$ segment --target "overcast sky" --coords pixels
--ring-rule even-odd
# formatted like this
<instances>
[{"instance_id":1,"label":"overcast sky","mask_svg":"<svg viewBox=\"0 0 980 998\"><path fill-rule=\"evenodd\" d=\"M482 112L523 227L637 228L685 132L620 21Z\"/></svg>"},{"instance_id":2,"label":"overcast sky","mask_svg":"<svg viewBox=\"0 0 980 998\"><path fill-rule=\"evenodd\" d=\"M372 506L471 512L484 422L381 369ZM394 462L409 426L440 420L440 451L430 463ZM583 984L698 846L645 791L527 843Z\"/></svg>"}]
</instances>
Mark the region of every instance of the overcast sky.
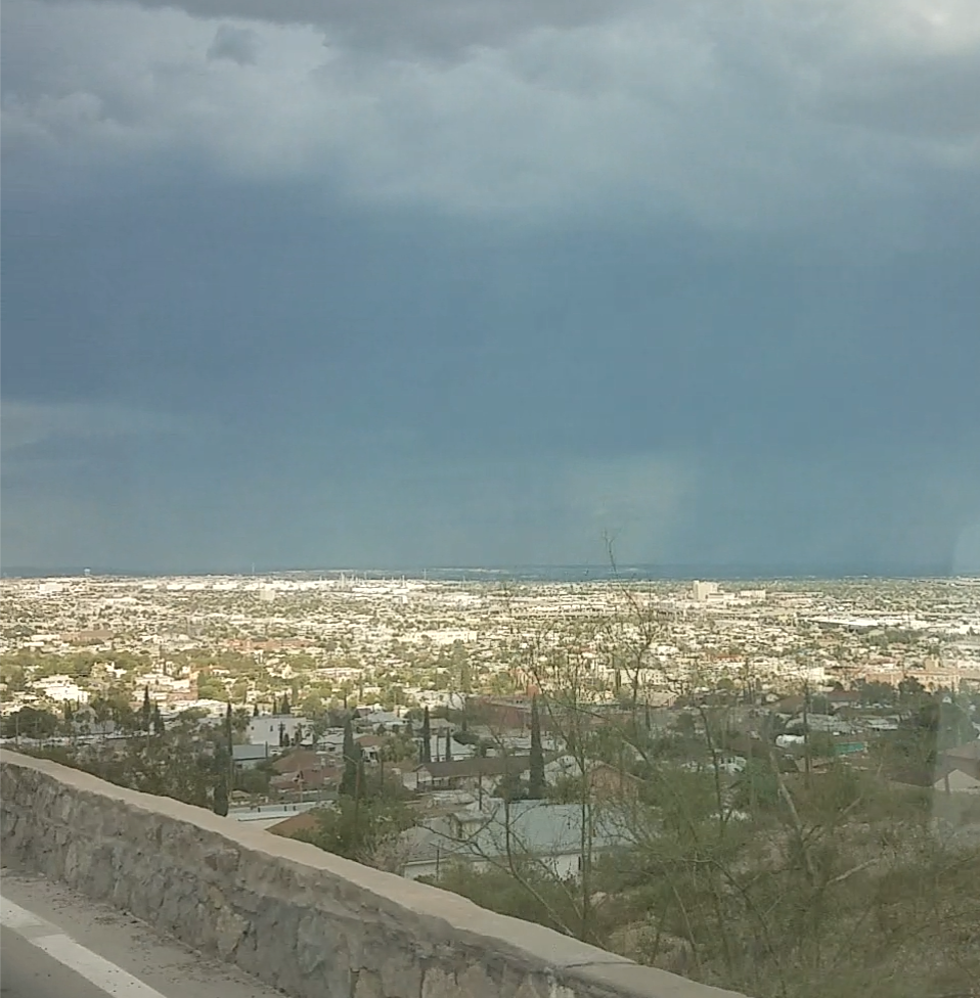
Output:
<instances>
[{"instance_id":1,"label":"overcast sky","mask_svg":"<svg viewBox=\"0 0 980 998\"><path fill-rule=\"evenodd\" d=\"M980 4L973 0L373 0L179 0L169 3L4 1L2 38L3 266L2 565L192 571L301 567L603 563L605 534L614 535L620 561L716 568L980 573Z\"/></svg>"}]
</instances>

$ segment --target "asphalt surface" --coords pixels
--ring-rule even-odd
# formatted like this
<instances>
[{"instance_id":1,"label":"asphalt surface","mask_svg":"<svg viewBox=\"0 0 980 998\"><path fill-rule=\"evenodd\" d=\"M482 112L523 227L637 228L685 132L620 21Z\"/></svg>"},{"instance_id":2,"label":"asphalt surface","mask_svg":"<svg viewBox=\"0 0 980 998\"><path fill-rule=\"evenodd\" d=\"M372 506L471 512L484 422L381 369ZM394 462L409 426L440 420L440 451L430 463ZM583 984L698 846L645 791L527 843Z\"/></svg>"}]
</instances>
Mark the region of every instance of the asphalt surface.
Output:
<instances>
[{"instance_id":1,"label":"asphalt surface","mask_svg":"<svg viewBox=\"0 0 980 998\"><path fill-rule=\"evenodd\" d=\"M79 974L39 949L16 932L5 927L0 927L0 995L4 998L81 998L105 998L106 991L92 984Z\"/></svg>"},{"instance_id":2,"label":"asphalt surface","mask_svg":"<svg viewBox=\"0 0 980 998\"><path fill-rule=\"evenodd\" d=\"M204 957L176 941L162 937L143 923L110 907L93 902L40 877L4 870L0 879L0 994L4 998L157 998L282 998L282 994L219 961Z\"/></svg>"}]
</instances>

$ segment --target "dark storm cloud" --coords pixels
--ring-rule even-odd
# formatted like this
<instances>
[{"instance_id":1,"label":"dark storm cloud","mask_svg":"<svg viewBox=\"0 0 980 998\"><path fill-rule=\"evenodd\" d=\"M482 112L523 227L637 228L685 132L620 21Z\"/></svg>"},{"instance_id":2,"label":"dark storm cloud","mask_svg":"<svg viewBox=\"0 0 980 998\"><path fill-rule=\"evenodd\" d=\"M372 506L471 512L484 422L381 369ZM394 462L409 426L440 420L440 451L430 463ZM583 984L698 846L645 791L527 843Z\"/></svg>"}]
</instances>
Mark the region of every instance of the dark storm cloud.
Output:
<instances>
[{"instance_id":1,"label":"dark storm cloud","mask_svg":"<svg viewBox=\"0 0 980 998\"><path fill-rule=\"evenodd\" d=\"M257 60L257 39L255 33L247 29L238 28L228 25L221 25L217 30L213 41L207 52L207 59L228 59L241 65L254 64Z\"/></svg>"},{"instance_id":2,"label":"dark storm cloud","mask_svg":"<svg viewBox=\"0 0 980 998\"><path fill-rule=\"evenodd\" d=\"M249 6L247 2L174 5L42 4L10 0L3 11L4 562L185 570L273 565L603 561L603 532L617 532L622 560L873 570L877 566L967 570L980 568L980 324L977 120L974 101L980 20L970 5L855 0L851 3L653 5L462 3Z\"/></svg>"},{"instance_id":3,"label":"dark storm cloud","mask_svg":"<svg viewBox=\"0 0 980 998\"><path fill-rule=\"evenodd\" d=\"M685 6L665 0L436 0L425 3L405 3L400 0L281 0L137 0L146 10L182 10L195 17L323 29L327 43L359 59L399 57L462 60L483 48L510 52L514 71L563 90L579 80L593 95L613 83L616 75L584 44L578 47L576 62L550 59L545 51L522 55L514 43L534 32L574 35L581 30L636 23L689 46L689 56L713 65L733 91L754 90L758 99L778 80L798 112L810 113L866 129L915 136L975 136L980 123L978 102L972 98L980 85L976 15L962 0L896 3L892 0L851 0L847 3L804 0L783 9L759 0L734 5L728 0L713 0ZM255 61L255 34L224 23L210 51L246 63ZM89 6L106 0L57 0Z\"/></svg>"},{"instance_id":4,"label":"dark storm cloud","mask_svg":"<svg viewBox=\"0 0 980 998\"><path fill-rule=\"evenodd\" d=\"M348 0L285 0L273 3L263 0L188 0L174 4L165 0L146 0L141 5L149 9L178 7L193 15L209 18L236 18L284 24L323 26L354 47L391 53L419 53L436 57L454 57L470 46L495 46L508 42L516 36L536 28L575 28L607 20L635 4L635 0L448 0L429 0L425 3L405 3L400 0L374 0L370 3Z\"/></svg>"},{"instance_id":5,"label":"dark storm cloud","mask_svg":"<svg viewBox=\"0 0 980 998\"><path fill-rule=\"evenodd\" d=\"M238 194L178 187L141 204L103 202L94 227L88 209L6 218L5 233L19 248L4 261L9 329L3 373L5 396L51 401L114 399L198 411L245 411L239 418L265 420L269 410L369 426L401 411L400 423L442 447L465 450L476 426L482 447L569 447L593 453L744 437L781 446L817 446L826 435L872 440L901 433L920 441L936 441L980 420L972 380L979 347L970 318L980 312L980 293L973 279L976 243L962 240L944 250L903 254L860 266L783 241L709 238L662 226L613 232L487 235L411 213L400 220L341 211L309 216L303 199L273 198L257 206L246 189Z\"/></svg>"},{"instance_id":6,"label":"dark storm cloud","mask_svg":"<svg viewBox=\"0 0 980 998\"><path fill-rule=\"evenodd\" d=\"M734 12L729 3L635 5L594 7L452 3L431 23L429 5L397 5L415 27L396 30L398 37L452 39L454 18L508 26L506 36L459 47L454 62L367 50L343 30L367 5L310 8L278 21L209 22L166 6L147 8L81 2L52 8L29 0L11 0L4 11L4 154L13 187L83 185L103 169L127 164L153 178L174 162L193 162L222 176L270 182L298 180L371 207L384 203L531 224L548 215L574 219L689 216L710 228L822 231L841 242L905 243L921 239L922 205L932 192L958 188L972 211L978 208L975 104L966 97L978 60L980 26L969 5L904 3L898 12L891 0L809 1L789 9L751 0ZM245 63L208 59L217 30L250 30L256 43ZM568 11L588 28L569 27L562 22ZM313 27L319 11L335 28ZM390 20L372 15L370 22L384 31Z\"/></svg>"},{"instance_id":7,"label":"dark storm cloud","mask_svg":"<svg viewBox=\"0 0 980 998\"><path fill-rule=\"evenodd\" d=\"M962 53L921 61L912 66L906 61L894 60L870 74L850 73L844 77L827 81L820 102L821 111L831 118L852 125L910 136L920 135L952 138L976 135L980 127L980 103L973 96L980 91L980 62L974 49Z\"/></svg>"}]
</instances>

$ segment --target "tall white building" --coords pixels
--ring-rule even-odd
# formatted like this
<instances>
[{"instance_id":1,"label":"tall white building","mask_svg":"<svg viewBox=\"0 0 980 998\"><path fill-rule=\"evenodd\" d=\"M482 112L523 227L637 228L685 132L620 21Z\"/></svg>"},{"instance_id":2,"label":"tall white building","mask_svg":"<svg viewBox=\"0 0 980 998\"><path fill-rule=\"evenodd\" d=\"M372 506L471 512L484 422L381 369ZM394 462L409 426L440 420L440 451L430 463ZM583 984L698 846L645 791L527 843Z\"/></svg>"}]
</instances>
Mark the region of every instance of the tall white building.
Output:
<instances>
[{"instance_id":1,"label":"tall white building","mask_svg":"<svg viewBox=\"0 0 980 998\"><path fill-rule=\"evenodd\" d=\"M694 600L701 602L705 601L711 596L719 594L719 584L715 582L696 581L693 582L692 589Z\"/></svg>"}]
</instances>

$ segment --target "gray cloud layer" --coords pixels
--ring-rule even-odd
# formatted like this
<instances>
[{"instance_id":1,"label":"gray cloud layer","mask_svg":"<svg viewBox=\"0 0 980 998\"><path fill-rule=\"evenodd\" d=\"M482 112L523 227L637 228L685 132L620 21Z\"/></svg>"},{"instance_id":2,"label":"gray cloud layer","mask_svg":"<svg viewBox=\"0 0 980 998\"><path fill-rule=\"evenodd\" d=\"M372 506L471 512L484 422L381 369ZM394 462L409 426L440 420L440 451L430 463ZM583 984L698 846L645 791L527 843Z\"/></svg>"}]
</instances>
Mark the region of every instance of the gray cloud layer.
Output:
<instances>
[{"instance_id":1,"label":"gray cloud layer","mask_svg":"<svg viewBox=\"0 0 980 998\"><path fill-rule=\"evenodd\" d=\"M465 4L454 0L431 0L425 4L405 3L395 0L375 0L371 4L350 0L285 0L271 4L268 0L195 0L176 4L151 0L140 4L149 9L177 8L209 20L232 18L286 25L314 25L337 35L344 43L361 50L373 50L388 54L412 54L440 58L459 58L468 48L505 45L529 31L545 29L569 30L606 22L636 6L635 0L471 0ZM658 4L662 11L670 5Z\"/></svg>"},{"instance_id":2,"label":"gray cloud layer","mask_svg":"<svg viewBox=\"0 0 980 998\"><path fill-rule=\"evenodd\" d=\"M266 181L307 180L368 204L411 204L476 215L583 217L583 212L682 214L707 224L778 228L797 222L834 231L860 212L891 242L918 238L929 191L953 189L976 210L977 103L969 97L980 88L980 15L975 5L957 0L810 2L784 7L765 2L639 5L455 3L374 5L276 5L275 24L247 4L151 9L84 3L55 6L12 0L5 13L5 139L13 165L23 157L27 176L60 163L62 173L123 162L159 170L162 158L186 157L234 177ZM248 59L207 61L226 38L249 32ZM412 55L391 51L382 41L389 36L413 47ZM432 50L455 52L453 61L434 57Z\"/></svg>"},{"instance_id":3,"label":"gray cloud layer","mask_svg":"<svg viewBox=\"0 0 980 998\"><path fill-rule=\"evenodd\" d=\"M670 4L603 3L255 4L128 5L7 0L3 31L4 281L4 563L85 563L172 568L288 564L602 560L601 533L619 530L626 560L814 566L900 565L980 571L979 263L980 7L965 0L876 0Z\"/></svg>"}]
</instances>

